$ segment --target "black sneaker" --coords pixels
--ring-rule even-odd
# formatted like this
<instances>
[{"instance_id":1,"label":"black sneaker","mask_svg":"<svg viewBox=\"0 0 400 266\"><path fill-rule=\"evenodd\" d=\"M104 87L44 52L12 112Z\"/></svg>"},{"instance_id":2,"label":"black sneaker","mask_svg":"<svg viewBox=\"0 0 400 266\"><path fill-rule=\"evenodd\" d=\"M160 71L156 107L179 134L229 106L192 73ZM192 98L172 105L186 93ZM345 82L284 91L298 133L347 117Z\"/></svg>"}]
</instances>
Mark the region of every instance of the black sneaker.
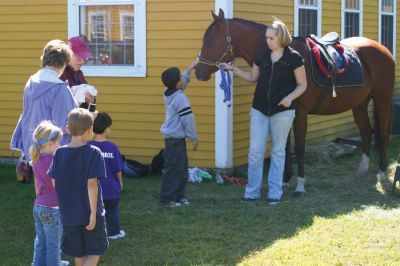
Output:
<instances>
[{"instance_id":1,"label":"black sneaker","mask_svg":"<svg viewBox=\"0 0 400 266\"><path fill-rule=\"evenodd\" d=\"M241 202L257 202L261 199L257 198L256 199L252 198L242 197L241 200Z\"/></svg>"},{"instance_id":2,"label":"black sneaker","mask_svg":"<svg viewBox=\"0 0 400 266\"><path fill-rule=\"evenodd\" d=\"M278 199L268 199L268 204L271 205L276 205L280 203L280 200Z\"/></svg>"}]
</instances>

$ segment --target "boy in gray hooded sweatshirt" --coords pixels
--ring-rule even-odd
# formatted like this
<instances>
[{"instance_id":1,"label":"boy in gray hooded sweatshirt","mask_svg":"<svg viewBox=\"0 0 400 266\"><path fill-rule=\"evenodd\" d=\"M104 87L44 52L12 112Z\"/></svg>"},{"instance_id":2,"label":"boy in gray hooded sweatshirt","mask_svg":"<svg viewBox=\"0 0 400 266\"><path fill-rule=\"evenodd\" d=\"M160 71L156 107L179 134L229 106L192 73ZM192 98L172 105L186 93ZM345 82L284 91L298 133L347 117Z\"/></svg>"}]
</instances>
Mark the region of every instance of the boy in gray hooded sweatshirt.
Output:
<instances>
[{"instance_id":1,"label":"boy in gray hooded sweatshirt","mask_svg":"<svg viewBox=\"0 0 400 266\"><path fill-rule=\"evenodd\" d=\"M188 177L188 161L185 138L191 139L192 145L192 149L196 151L198 143L195 122L195 118L191 108L190 103L187 97L183 92L186 88L190 80L190 72L196 65L199 61L195 60L181 76L180 69L173 67L169 68L162 73L161 77L163 84L167 87L164 91L164 99L166 107L166 118L160 130L164 136L165 147L163 152L164 164L162 175L162 179L160 195L160 203L167 207L177 207L190 204L185 195L185 190Z\"/></svg>"}]
</instances>

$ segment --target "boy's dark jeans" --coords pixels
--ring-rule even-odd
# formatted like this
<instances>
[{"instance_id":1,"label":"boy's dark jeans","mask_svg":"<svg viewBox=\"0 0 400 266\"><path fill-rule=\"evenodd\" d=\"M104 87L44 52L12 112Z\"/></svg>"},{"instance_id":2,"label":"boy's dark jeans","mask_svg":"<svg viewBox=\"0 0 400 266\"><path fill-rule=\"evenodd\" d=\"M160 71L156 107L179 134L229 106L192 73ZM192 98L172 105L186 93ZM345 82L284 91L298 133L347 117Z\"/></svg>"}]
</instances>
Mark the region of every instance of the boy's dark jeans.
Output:
<instances>
[{"instance_id":1,"label":"boy's dark jeans","mask_svg":"<svg viewBox=\"0 0 400 266\"><path fill-rule=\"evenodd\" d=\"M108 236L112 236L120 233L120 223L119 225L120 220L119 201L119 199L113 199L111 200L103 200L104 206L106 212L105 217L107 229L107 234Z\"/></svg>"},{"instance_id":2,"label":"boy's dark jeans","mask_svg":"<svg viewBox=\"0 0 400 266\"><path fill-rule=\"evenodd\" d=\"M165 148L163 152L164 166L162 174L162 178L160 196L160 202L177 201L185 197L185 190L188 178L188 160L186 148L186 143L184 138L180 139L168 138L164 140L165 144Z\"/></svg>"}]
</instances>

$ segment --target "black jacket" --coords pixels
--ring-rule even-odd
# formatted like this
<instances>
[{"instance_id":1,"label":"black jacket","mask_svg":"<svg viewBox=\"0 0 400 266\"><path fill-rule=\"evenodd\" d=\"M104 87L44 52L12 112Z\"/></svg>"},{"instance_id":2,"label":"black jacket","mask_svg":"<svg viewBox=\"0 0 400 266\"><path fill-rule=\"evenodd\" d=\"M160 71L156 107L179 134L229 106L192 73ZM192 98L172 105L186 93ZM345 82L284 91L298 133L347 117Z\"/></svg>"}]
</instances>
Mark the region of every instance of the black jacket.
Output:
<instances>
[{"instance_id":1,"label":"black jacket","mask_svg":"<svg viewBox=\"0 0 400 266\"><path fill-rule=\"evenodd\" d=\"M268 116L272 115L276 113L296 108L296 103L294 100L291 106L287 108L281 105L278 105L282 99L295 90L297 84L294 73L294 70L304 64L304 58L296 51L289 47L285 47L282 57L272 65L271 56L271 50L266 47L262 47L257 51L255 63L259 68L260 74L257 83L254 95L252 107L258 110Z\"/></svg>"}]
</instances>

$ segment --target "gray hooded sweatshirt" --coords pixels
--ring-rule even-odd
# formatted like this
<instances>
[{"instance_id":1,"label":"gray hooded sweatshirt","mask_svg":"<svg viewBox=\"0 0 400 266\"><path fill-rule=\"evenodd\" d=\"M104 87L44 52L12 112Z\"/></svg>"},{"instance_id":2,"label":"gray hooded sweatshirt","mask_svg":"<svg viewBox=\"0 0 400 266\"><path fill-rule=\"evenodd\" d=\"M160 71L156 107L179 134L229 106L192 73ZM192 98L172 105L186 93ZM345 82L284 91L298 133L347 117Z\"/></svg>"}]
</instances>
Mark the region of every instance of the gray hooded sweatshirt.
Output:
<instances>
[{"instance_id":1,"label":"gray hooded sweatshirt","mask_svg":"<svg viewBox=\"0 0 400 266\"><path fill-rule=\"evenodd\" d=\"M164 90L164 100L166 108L166 113L165 120L161 128L161 132L165 138L188 138L193 141L193 140L197 140L197 136L195 122L195 118L191 108L189 100L183 92L186 88L190 80L190 73L186 71L182 75L184 79L184 84L182 89L168 89L168 88Z\"/></svg>"}]
</instances>

